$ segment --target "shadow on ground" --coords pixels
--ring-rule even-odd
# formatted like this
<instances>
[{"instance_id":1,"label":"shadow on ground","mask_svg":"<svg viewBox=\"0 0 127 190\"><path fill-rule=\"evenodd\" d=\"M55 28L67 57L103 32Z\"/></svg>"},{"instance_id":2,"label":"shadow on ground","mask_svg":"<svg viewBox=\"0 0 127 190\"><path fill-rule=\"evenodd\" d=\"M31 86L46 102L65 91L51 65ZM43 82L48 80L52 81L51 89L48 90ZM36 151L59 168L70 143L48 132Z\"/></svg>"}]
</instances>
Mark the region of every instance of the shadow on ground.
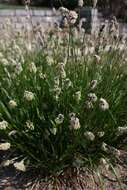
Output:
<instances>
[{"instance_id":1,"label":"shadow on ground","mask_svg":"<svg viewBox=\"0 0 127 190\"><path fill-rule=\"evenodd\" d=\"M0 190L52 190L54 189L50 186L49 188L49 183L39 181L37 177L38 174L34 172L30 171L29 171L25 173L20 173L16 172L14 168L10 166L6 168L0 169ZM101 188L99 182L99 181L95 175L90 173L86 170L81 170L78 175L75 175L75 173L68 172L69 170L68 171L61 175L58 180L59 184L58 185L58 189L61 190L100 190ZM109 171L108 172L104 170L104 167L100 168L100 172L103 180L103 184L105 188L105 190L121 190L119 182L118 184L118 179L119 179L120 182L123 189L123 190L127 190L127 153L121 151L121 155L118 161L116 169L117 175L118 173L118 178L117 180L115 176ZM93 182L92 178L93 180L94 178L94 184ZM38 184L37 186L35 185Z\"/></svg>"}]
</instances>

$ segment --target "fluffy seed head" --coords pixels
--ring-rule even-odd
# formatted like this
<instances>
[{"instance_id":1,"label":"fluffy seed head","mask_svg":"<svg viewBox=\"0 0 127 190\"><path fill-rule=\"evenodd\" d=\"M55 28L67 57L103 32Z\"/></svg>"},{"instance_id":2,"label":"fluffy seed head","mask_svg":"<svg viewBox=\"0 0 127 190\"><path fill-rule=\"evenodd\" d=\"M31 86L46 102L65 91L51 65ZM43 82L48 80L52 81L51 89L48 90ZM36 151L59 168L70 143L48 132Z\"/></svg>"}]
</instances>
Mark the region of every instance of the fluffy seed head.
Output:
<instances>
[{"instance_id":1,"label":"fluffy seed head","mask_svg":"<svg viewBox=\"0 0 127 190\"><path fill-rule=\"evenodd\" d=\"M26 127L31 130L34 130L34 126L33 122L32 122L28 120L26 123Z\"/></svg>"},{"instance_id":2,"label":"fluffy seed head","mask_svg":"<svg viewBox=\"0 0 127 190\"><path fill-rule=\"evenodd\" d=\"M74 96L77 102L79 102L81 99L81 91L77 91Z\"/></svg>"},{"instance_id":3,"label":"fluffy seed head","mask_svg":"<svg viewBox=\"0 0 127 190\"><path fill-rule=\"evenodd\" d=\"M95 136L92 132L88 131L84 133L84 137L85 136L87 140L94 141L95 137Z\"/></svg>"},{"instance_id":4,"label":"fluffy seed head","mask_svg":"<svg viewBox=\"0 0 127 190\"><path fill-rule=\"evenodd\" d=\"M9 103L9 107L12 109L16 107L17 107L17 105L16 101L12 100L10 100Z\"/></svg>"},{"instance_id":5,"label":"fluffy seed head","mask_svg":"<svg viewBox=\"0 0 127 190\"><path fill-rule=\"evenodd\" d=\"M80 125L79 119L78 118L73 116L72 118L71 116L70 123L70 129L72 130L76 130L80 129L81 126Z\"/></svg>"},{"instance_id":6,"label":"fluffy seed head","mask_svg":"<svg viewBox=\"0 0 127 190\"><path fill-rule=\"evenodd\" d=\"M6 167L13 163L13 160L6 160L4 161L3 161L1 165L4 167Z\"/></svg>"},{"instance_id":7,"label":"fluffy seed head","mask_svg":"<svg viewBox=\"0 0 127 190\"><path fill-rule=\"evenodd\" d=\"M17 132L16 130L12 130L12 131L8 133L8 136L15 136Z\"/></svg>"},{"instance_id":8,"label":"fluffy seed head","mask_svg":"<svg viewBox=\"0 0 127 190\"><path fill-rule=\"evenodd\" d=\"M64 81L64 87L67 89L71 87L72 87L72 83L70 79L68 78L67 77Z\"/></svg>"},{"instance_id":9,"label":"fluffy seed head","mask_svg":"<svg viewBox=\"0 0 127 190\"><path fill-rule=\"evenodd\" d=\"M36 73L37 72L37 68L34 62L31 62L29 65L29 71L32 73Z\"/></svg>"},{"instance_id":10,"label":"fluffy seed head","mask_svg":"<svg viewBox=\"0 0 127 190\"><path fill-rule=\"evenodd\" d=\"M1 63L5 66L9 65L8 60L4 58L2 58Z\"/></svg>"},{"instance_id":11,"label":"fluffy seed head","mask_svg":"<svg viewBox=\"0 0 127 190\"><path fill-rule=\"evenodd\" d=\"M59 114L55 120L56 124L62 124L64 120L64 115L63 114Z\"/></svg>"},{"instance_id":12,"label":"fluffy seed head","mask_svg":"<svg viewBox=\"0 0 127 190\"><path fill-rule=\"evenodd\" d=\"M107 144L103 142L101 148L102 151L107 152L108 152L108 145Z\"/></svg>"},{"instance_id":13,"label":"fluffy seed head","mask_svg":"<svg viewBox=\"0 0 127 190\"><path fill-rule=\"evenodd\" d=\"M97 84L97 80L93 80L90 82L90 86L91 90L94 90L96 88Z\"/></svg>"},{"instance_id":14,"label":"fluffy seed head","mask_svg":"<svg viewBox=\"0 0 127 190\"><path fill-rule=\"evenodd\" d=\"M10 149L10 145L11 147L10 143L6 142L8 143L1 143L0 146L0 150L6 151L6 150Z\"/></svg>"},{"instance_id":15,"label":"fluffy seed head","mask_svg":"<svg viewBox=\"0 0 127 190\"><path fill-rule=\"evenodd\" d=\"M78 7L83 7L84 1L82 0L78 0Z\"/></svg>"},{"instance_id":16,"label":"fluffy seed head","mask_svg":"<svg viewBox=\"0 0 127 190\"><path fill-rule=\"evenodd\" d=\"M0 130L6 130L6 129L8 126L8 122L4 121L1 121L0 124Z\"/></svg>"},{"instance_id":17,"label":"fluffy seed head","mask_svg":"<svg viewBox=\"0 0 127 190\"><path fill-rule=\"evenodd\" d=\"M117 135L119 135L126 134L127 132L127 126L123 126L125 127L118 127L117 131Z\"/></svg>"},{"instance_id":18,"label":"fluffy seed head","mask_svg":"<svg viewBox=\"0 0 127 190\"><path fill-rule=\"evenodd\" d=\"M92 102L96 102L97 101L97 97L95 93L89 93L88 96L88 100Z\"/></svg>"},{"instance_id":19,"label":"fluffy seed head","mask_svg":"<svg viewBox=\"0 0 127 190\"><path fill-rule=\"evenodd\" d=\"M66 15L69 11L68 9L64 7L60 7L59 10L62 15Z\"/></svg>"},{"instance_id":20,"label":"fluffy seed head","mask_svg":"<svg viewBox=\"0 0 127 190\"><path fill-rule=\"evenodd\" d=\"M93 107L93 103L91 101L87 101L86 100L85 105L87 109L92 109Z\"/></svg>"},{"instance_id":21,"label":"fluffy seed head","mask_svg":"<svg viewBox=\"0 0 127 190\"><path fill-rule=\"evenodd\" d=\"M69 11L68 18L69 23L72 25L76 23L78 16L78 14L74 11Z\"/></svg>"},{"instance_id":22,"label":"fluffy seed head","mask_svg":"<svg viewBox=\"0 0 127 190\"><path fill-rule=\"evenodd\" d=\"M34 98L34 93L27 91L25 91L24 94L24 98L28 101L32 101Z\"/></svg>"},{"instance_id":23,"label":"fluffy seed head","mask_svg":"<svg viewBox=\"0 0 127 190\"><path fill-rule=\"evenodd\" d=\"M101 59L102 58L98 55L94 55L95 58L97 63L99 63Z\"/></svg>"},{"instance_id":24,"label":"fluffy seed head","mask_svg":"<svg viewBox=\"0 0 127 190\"><path fill-rule=\"evenodd\" d=\"M14 167L18 170L24 172L26 171L26 168L24 164L24 160L23 160L19 162L15 162L14 165Z\"/></svg>"},{"instance_id":25,"label":"fluffy seed head","mask_svg":"<svg viewBox=\"0 0 127 190\"><path fill-rule=\"evenodd\" d=\"M58 76L54 78L54 87L58 87L60 83L60 80Z\"/></svg>"},{"instance_id":26,"label":"fluffy seed head","mask_svg":"<svg viewBox=\"0 0 127 190\"><path fill-rule=\"evenodd\" d=\"M108 170L109 169L109 165L105 159L103 158L100 159L100 164L106 168Z\"/></svg>"},{"instance_id":27,"label":"fluffy seed head","mask_svg":"<svg viewBox=\"0 0 127 190\"><path fill-rule=\"evenodd\" d=\"M103 131L99 131L97 134L97 136L101 138L102 137L104 136L105 132Z\"/></svg>"},{"instance_id":28,"label":"fluffy seed head","mask_svg":"<svg viewBox=\"0 0 127 190\"><path fill-rule=\"evenodd\" d=\"M69 113L69 117L70 119L77 116L76 115L74 112L70 112L72 113Z\"/></svg>"},{"instance_id":29,"label":"fluffy seed head","mask_svg":"<svg viewBox=\"0 0 127 190\"><path fill-rule=\"evenodd\" d=\"M103 111L105 111L109 109L109 105L107 101L105 99L101 98L100 97L99 104L99 108Z\"/></svg>"}]
</instances>

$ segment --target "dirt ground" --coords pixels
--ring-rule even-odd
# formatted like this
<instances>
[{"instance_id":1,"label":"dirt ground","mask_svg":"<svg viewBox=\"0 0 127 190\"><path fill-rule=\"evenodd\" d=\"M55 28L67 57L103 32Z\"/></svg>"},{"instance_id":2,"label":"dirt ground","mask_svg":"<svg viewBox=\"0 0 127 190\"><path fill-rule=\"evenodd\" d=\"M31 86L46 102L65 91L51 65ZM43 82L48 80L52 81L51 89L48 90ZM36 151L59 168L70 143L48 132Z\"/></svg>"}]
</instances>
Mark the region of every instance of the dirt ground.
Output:
<instances>
[{"instance_id":1,"label":"dirt ground","mask_svg":"<svg viewBox=\"0 0 127 190\"><path fill-rule=\"evenodd\" d=\"M36 175L34 175L31 173L22 175L22 174L16 172L13 167L7 167L9 168L0 169L0 190L52 190L51 186L51 182L50 185L46 182L35 183L36 179ZM82 170L84 171L79 172L78 177L74 174L75 175L71 174L71 176L68 171L67 173L60 178L58 186L59 187L55 189L64 190L101 190L102 188L99 182L99 180L96 175L92 175L87 171ZM116 168L118 179L116 179L115 175L113 175L110 171L106 171L102 168L100 168L100 172L103 179L102 181L105 190L127 190L127 152L121 152L120 160L118 162ZM36 184L35 186L32 184Z\"/></svg>"}]
</instances>

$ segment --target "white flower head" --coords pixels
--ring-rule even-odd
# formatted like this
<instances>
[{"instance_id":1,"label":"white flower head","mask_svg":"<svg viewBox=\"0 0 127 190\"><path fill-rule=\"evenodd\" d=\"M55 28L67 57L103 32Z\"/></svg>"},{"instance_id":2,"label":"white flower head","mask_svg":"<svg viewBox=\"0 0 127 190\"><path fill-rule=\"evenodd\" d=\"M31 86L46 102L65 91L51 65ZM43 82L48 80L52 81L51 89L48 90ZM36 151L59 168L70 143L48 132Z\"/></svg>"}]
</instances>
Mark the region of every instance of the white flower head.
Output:
<instances>
[{"instance_id":1,"label":"white flower head","mask_svg":"<svg viewBox=\"0 0 127 190\"><path fill-rule=\"evenodd\" d=\"M95 9L98 2L98 0L94 0L92 1L93 5L94 10Z\"/></svg>"},{"instance_id":2,"label":"white flower head","mask_svg":"<svg viewBox=\"0 0 127 190\"><path fill-rule=\"evenodd\" d=\"M64 7L60 7L59 10L62 15L66 15L69 11L68 9Z\"/></svg>"},{"instance_id":3,"label":"white flower head","mask_svg":"<svg viewBox=\"0 0 127 190\"><path fill-rule=\"evenodd\" d=\"M9 56L9 61L11 66L16 66L17 65L17 61L14 59L10 57Z\"/></svg>"},{"instance_id":4,"label":"white flower head","mask_svg":"<svg viewBox=\"0 0 127 190\"><path fill-rule=\"evenodd\" d=\"M82 0L78 0L78 5L79 7L83 7L84 1Z\"/></svg>"},{"instance_id":5,"label":"white flower head","mask_svg":"<svg viewBox=\"0 0 127 190\"><path fill-rule=\"evenodd\" d=\"M19 162L15 162L14 165L14 167L18 170L24 172L26 171L26 166L24 164L24 160L23 160Z\"/></svg>"},{"instance_id":6,"label":"white flower head","mask_svg":"<svg viewBox=\"0 0 127 190\"><path fill-rule=\"evenodd\" d=\"M1 59L1 63L5 66L9 65L9 63L7 59L3 58Z\"/></svg>"},{"instance_id":7,"label":"white flower head","mask_svg":"<svg viewBox=\"0 0 127 190\"><path fill-rule=\"evenodd\" d=\"M97 80L93 80L90 82L90 86L91 90L94 90L96 88L97 84Z\"/></svg>"},{"instance_id":8,"label":"white flower head","mask_svg":"<svg viewBox=\"0 0 127 190\"><path fill-rule=\"evenodd\" d=\"M93 46L89 48L89 53L92 54L95 52L95 47Z\"/></svg>"},{"instance_id":9,"label":"white flower head","mask_svg":"<svg viewBox=\"0 0 127 190\"><path fill-rule=\"evenodd\" d=\"M85 47L84 54L87 55L88 55L89 51L88 47Z\"/></svg>"},{"instance_id":10,"label":"white flower head","mask_svg":"<svg viewBox=\"0 0 127 190\"><path fill-rule=\"evenodd\" d=\"M5 143L0 143L0 150L6 151L6 150L10 149L11 144L7 142Z\"/></svg>"},{"instance_id":11,"label":"white flower head","mask_svg":"<svg viewBox=\"0 0 127 190\"><path fill-rule=\"evenodd\" d=\"M103 142L101 148L102 151L107 152L108 152L109 148L108 150L108 145L107 144Z\"/></svg>"},{"instance_id":12,"label":"white flower head","mask_svg":"<svg viewBox=\"0 0 127 190\"><path fill-rule=\"evenodd\" d=\"M99 131L97 134L97 136L101 138L102 137L106 134L105 133L104 131Z\"/></svg>"},{"instance_id":13,"label":"white flower head","mask_svg":"<svg viewBox=\"0 0 127 190\"><path fill-rule=\"evenodd\" d=\"M0 53L0 58L2 59L4 56L1 51Z\"/></svg>"},{"instance_id":14,"label":"white flower head","mask_svg":"<svg viewBox=\"0 0 127 190\"><path fill-rule=\"evenodd\" d=\"M26 48L30 53L32 50L32 46L31 42L27 42L29 43L26 43Z\"/></svg>"},{"instance_id":15,"label":"white flower head","mask_svg":"<svg viewBox=\"0 0 127 190\"><path fill-rule=\"evenodd\" d=\"M55 126L52 130L53 135L56 135L57 131L57 128Z\"/></svg>"},{"instance_id":16,"label":"white flower head","mask_svg":"<svg viewBox=\"0 0 127 190\"><path fill-rule=\"evenodd\" d=\"M59 76L56 76L54 79L54 86L57 87L59 86L60 82Z\"/></svg>"},{"instance_id":17,"label":"white flower head","mask_svg":"<svg viewBox=\"0 0 127 190\"><path fill-rule=\"evenodd\" d=\"M24 98L28 101L32 101L33 100L35 96L34 97L34 93L27 91L25 91L24 94Z\"/></svg>"},{"instance_id":18,"label":"white flower head","mask_svg":"<svg viewBox=\"0 0 127 190\"><path fill-rule=\"evenodd\" d=\"M6 130L6 129L8 126L8 122L6 121L1 121L0 124L0 130Z\"/></svg>"},{"instance_id":19,"label":"white flower head","mask_svg":"<svg viewBox=\"0 0 127 190\"><path fill-rule=\"evenodd\" d=\"M10 100L9 103L9 107L13 109L13 108L17 107L17 105L16 101L12 100Z\"/></svg>"},{"instance_id":20,"label":"white flower head","mask_svg":"<svg viewBox=\"0 0 127 190\"><path fill-rule=\"evenodd\" d=\"M89 93L88 96L88 100L92 102L96 102L97 101L97 97L95 93Z\"/></svg>"},{"instance_id":21,"label":"white flower head","mask_svg":"<svg viewBox=\"0 0 127 190\"><path fill-rule=\"evenodd\" d=\"M12 131L8 133L8 136L15 136L17 132L16 130L12 130Z\"/></svg>"},{"instance_id":22,"label":"white flower head","mask_svg":"<svg viewBox=\"0 0 127 190\"><path fill-rule=\"evenodd\" d=\"M62 70L64 70L65 66L65 63L61 62L59 64L58 62L58 67L59 71Z\"/></svg>"},{"instance_id":23,"label":"white flower head","mask_svg":"<svg viewBox=\"0 0 127 190\"><path fill-rule=\"evenodd\" d=\"M61 88L57 87L56 86L53 90L53 93L56 100L58 100L59 97L61 93Z\"/></svg>"},{"instance_id":24,"label":"white flower head","mask_svg":"<svg viewBox=\"0 0 127 190\"><path fill-rule=\"evenodd\" d=\"M7 160L1 163L3 164L0 164L4 167L11 165L10 164L10 160Z\"/></svg>"},{"instance_id":25,"label":"white flower head","mask_svg":"<svg viewBox=\"0 0 127 190\"><path fill-rule=\"evenodd\" d=\"M106 168L108 170L109 169L109 165L105 159L103 158L100 159L100 164Z\"/></svg>"},{"instance_id":26,"label":"white flower head","mask_svg":"<svg viewBox=\"0 0 127 190\"><path fill-rule=\"evenodd\" d=\"M81 126L80 125L79 119L77 117L73 116L72 116L70 120L70 126L69 126L71 130L76 130L80 129Z\"/></svg>"},{"instance_id":27,"label":"white flower head","mask_svg":"<svg viewBox=\"0 0 127 190\"><path fill-rule=\"evenodd\" d=\"M62 20L62 24L63 28L68 28L69 26L68 20L67 17L63 17Z\"/></svg>"},{"instance_id":28,"label":"white flower head","mask_svg":"<svg viewBox=\"0 0 127 190\"><path fill-rule=\"evenodd\" d=\"M117 131L117 135L119 135L126 134L127 132L127 126L123 126L125 127L118 127Z\"/></svg>"},{"instance_id":29,"label":"white flower head","mask_svg":"<svg viewBox=\"0 0 127 190\"><path fill-rule=\"evenodd\" d=\"M103 111L105 111L109 109L109 105L107 101L105 99L101 98L100 97L99 104L99 108Z\"/></svg>"},{"instance_id":30,"label":"white flower head","mask_svg":"<svg viewBox=\"0 0 127 190\"><path fill-rule=\"evenodd\" d=\"M61 70L60 73L60 75L62 79L66 78L66 74L65 70Z\"/></svg>"},{"instance_id":31,"label":"white flower head","mask_svg":"<svg viewBox=\"0 0 127 190\"><path fill-rule=\"evenodd\" d=\"M84 133L84 135L87 140L94 141L95 137L95 136L92 132L88 131Z\"/></svg>"},{"instance_id":32,"label":"white flower head","mask_svg":"<svg viewBox=\"0 0 127 190\"><path fill-rule=\"evenodd\" d=\"M41 79L45 80L46 78L46 74L44 74L41 72L39 72L39 75L40 79Z\"/></svg>"},{"instance_id":33,"label":"white flower head","mask_svg":"<svg viewBox=\"0 0 127 190\"><path fill-rule=\"evenodd\" d=\"M111 45L106 45L104 50L105 52L109 52L111 49Z\"/></svg>"},{"instance_id":34,"label":"white flower head","mask_svg":"<svg viewBox=\"0 0 127 190\"><path fill-rule=\"evenodd\" d=\"M100 62L101 58L99 55L94 55L95 58L98 64Z\"/></svg>"},{"instance_id":35,"label":"white flower head","mask_svg":"<svg viewBox=\"0 0 127 190\"><path fill-rule=\"evenodd\" d=\"M113 147L110 147L110 150L112 154L116 156L120 156L121 154L120 150L117 149Z\"/></svg>"},{"instance_id":36,"label":"white flower head","mask_svg":"<svg viewBox=\"0 0 127 190\"><path fill-rule=\"evenodd\" d=\"M68 16L68 20L71 25L74 25L76 23L78 16L78 14L74 11L69 11Z\"/></svg>"},{"instance_id":37,"label":"white flower head","mask_svg":"<svg viewBox=\"0 0 127 190\"><path fill-rule=\"evenodd\" d=\"M37 68L34 62L31 62L29 65L29 70L31 73L35 73L36 75L37 69Z\"/></svg>"},{"instance_id":38,"label":"white flower head","mask_svg":"<svg viewBox=\"0 0 127 190\"><path fill-rule=\"evenodd\" d=\"M64 115L63 114L59 114L55 120L56 124L58 124L58 125L63 123L64 119Z\"/></svg>"},{"instance_id":39,"label":"white flower head","mask_svg":"<svg viewBox=\"0 0 127 190\"><path fill-rule=\"evenodd\" d=\"M28 120L26 123L26 127L31 130L34 130L34 126L33 122L32 122Z\"/></svg>"},{"instance_id":40,"label":"white flower head","mask_svg":"<svg viewBox=\"0 0 127 190\"><path fill-rule=\"evenodd\" d=\"M46 61L47 59L47 63L50 67L54 62L54 60L52 56L47 56Z\"/></svg>"},{"instance_id":41,"label":"white flower head","mask_svg":"<svg viewBox=\"0 0 127 190\"><path fill-rule=\"evenodd\" d=\"M21 63L17 63L19 64L16 64L15 69L15 74L20 74L23 70Z\"/></svg>"},{"instance_id":42,"label":"white flower head","mask_svg":"<svg viewBox=\"0 0 127 190\"><path fill-rule=\"evenodd\" d=\"M13 160L6 160L4 161L0 164L4 167L6 167L12 164L13 164Z\"/></svg>"},{"instance_id":43,"label":"white flower head","mask_svg":"<svg viewBox=\"0 0 127 190\"><path fill-rule=\"evenodd\" d=\"M67 89L71 87L72 87L72 83L70 79L68 78L67 77L64 81L64 87Z\"/></svg>"},{"instance_id":44,"label":"white flower head","mask_svg":"<svg viewBox=\"0 0 127 190\"><path fill-rule=\"evenodd\" d=\"M58 64L58 70L60 75L62 79L66 78L65 65L65 63L61 62L59 63Z\"/></svg>"},{"instance_id":45,"label":"white flower head","mask_svg":"<svg viewBox=\"0 0 127 190\"><path fill-rule=\"evenodd\" d=\"M92 109L93 107L93 103L91 101L87 101L86 100L85 105L87 109Z\"/></svg>"},{"instance_id":46,"label":"white flower head","mask_svg":"<svg viewBox=\"0 0 127 190\"><path fill-rule=\"evenodd\" d=\"M76 91L74 96L77 102L79 102L81 99L81 91L77 91L77 93Z\"/></svg>"}]
</instances>

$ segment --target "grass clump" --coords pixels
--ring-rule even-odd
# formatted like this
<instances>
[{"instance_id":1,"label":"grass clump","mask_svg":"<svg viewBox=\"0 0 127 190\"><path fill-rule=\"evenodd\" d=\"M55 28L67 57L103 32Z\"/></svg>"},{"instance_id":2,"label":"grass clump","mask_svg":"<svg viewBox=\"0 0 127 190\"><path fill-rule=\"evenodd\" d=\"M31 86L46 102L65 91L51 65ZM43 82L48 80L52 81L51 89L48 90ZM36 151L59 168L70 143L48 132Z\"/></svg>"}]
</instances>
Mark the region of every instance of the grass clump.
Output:
<instances>
[{"instance_id":1,"label":"grass clump","mask_svg":"<svg viewBox=\"0 0 127 190\"><path fill-rule=\"evenodd\" d=\"M29 43L29 44L20 37L5 44L5 47L1 47L0 80L0 131L1 139L0 150L9 150L9 160L4 161L4 165L13 165L16 169L24 172L30 169L38 169L43 172L43 177L58 173L69 168L96 168L101 164L108 168L120 154L119 148L122 143L127 131L126 123L127 125L126 97L127 91L126 86L127 78L124 70L126 59L125 48L121 51L123 43L119 38L98 36L95 37L89 36L82 31L78 32L72 25L69 29L55 29L44 35L38 37L38 30Z\"/></svg>"}]
</instances>

